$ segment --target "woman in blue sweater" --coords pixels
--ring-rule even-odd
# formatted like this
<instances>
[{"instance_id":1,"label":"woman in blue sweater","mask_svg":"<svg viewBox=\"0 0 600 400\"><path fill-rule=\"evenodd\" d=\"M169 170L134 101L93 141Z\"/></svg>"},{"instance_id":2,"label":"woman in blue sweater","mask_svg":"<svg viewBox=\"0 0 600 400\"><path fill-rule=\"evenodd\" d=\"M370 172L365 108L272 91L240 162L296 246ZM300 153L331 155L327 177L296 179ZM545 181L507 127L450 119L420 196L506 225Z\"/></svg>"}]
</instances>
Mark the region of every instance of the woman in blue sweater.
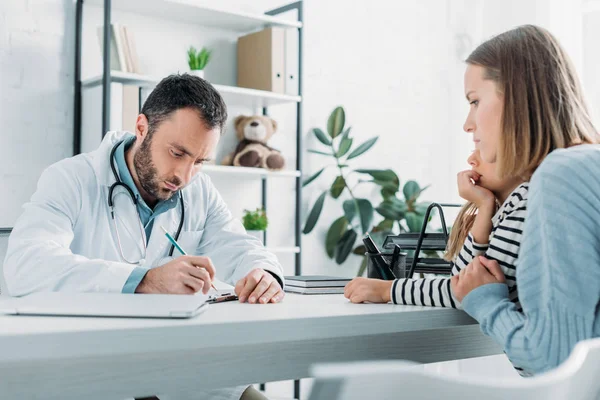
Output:
<instances>
[{"instance_id":1,"label":"woman in blue sweater","mask_svg":"<svg viewBox=\"0 0 600 400\"><path fill-rule=\"evenodd\" d=\"M499 35L483 43L468 57L465 78L465 93L471 107L464 128L471 134L483 160L496 163L497 176L523 176L524 180L530 180L527 216L516 271L522 312L511 302L503 273L497 262L478 256L451 281L452 291L465 310L480 323L482 331L496 340L513 362L534 373L542 372L555 367L565 360L578 341L600 336L600 144L600 138L589 117L578 79L567 55L552 35L541 27L523 26Z\"/></svg>"}]
</instances>

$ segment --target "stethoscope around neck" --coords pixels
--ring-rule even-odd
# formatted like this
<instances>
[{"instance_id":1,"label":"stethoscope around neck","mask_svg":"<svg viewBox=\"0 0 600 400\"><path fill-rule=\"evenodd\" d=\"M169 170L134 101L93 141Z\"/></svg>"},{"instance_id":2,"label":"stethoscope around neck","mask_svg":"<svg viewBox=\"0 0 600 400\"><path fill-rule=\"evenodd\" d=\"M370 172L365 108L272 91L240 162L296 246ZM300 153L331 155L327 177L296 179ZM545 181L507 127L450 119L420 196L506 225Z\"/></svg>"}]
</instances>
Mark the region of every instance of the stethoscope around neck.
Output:
<instances>
[{"instance_id":1,"label":"stethoscope around neck","mask_svg":"<svg viewBox=\"0 0 600 400\"><path fill-rule=\"evenodd\" d=\"M110 186L108 196L108 204L110 212L117 238L118 245L121 258L126 262L130 264L139 264L146 258L147 252L146 237L137 206L138 206L138 201L133 191L128 185L121 181L114 164L114 155L118 146L124 141L121 141L114 145L110 153L110 163L111 169L116 181ZM142 244L142 258L136 262L128 260L124 254L117 224L115 205L114 206L113 196L114 190L119 187L124 188L130 198L138 216L138 222ZM178 240L183 226L185 215L185 210L183 197L183 193L181 192L180 200L181 210L181 216L178 228L175 236L175 240ZM171 257L176 246L172 245L168 255Z\"/></svg>"}]
</instances>

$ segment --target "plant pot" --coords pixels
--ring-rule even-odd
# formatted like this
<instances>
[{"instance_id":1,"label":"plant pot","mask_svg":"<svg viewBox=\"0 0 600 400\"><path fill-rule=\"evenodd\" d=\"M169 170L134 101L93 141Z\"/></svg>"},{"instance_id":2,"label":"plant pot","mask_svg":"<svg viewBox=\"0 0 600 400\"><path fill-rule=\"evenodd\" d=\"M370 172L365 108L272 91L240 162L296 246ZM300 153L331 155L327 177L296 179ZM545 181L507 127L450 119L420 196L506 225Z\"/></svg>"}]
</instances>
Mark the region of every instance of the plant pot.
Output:
<instances>
[{"instance_id":1,"label":"plant pot","mask_svg":"<svg viewBox=\"0 0 600 400\"><path fill-rule=\"evenodd\" d=\"M247 230L247 234L256 238L262 243L263 243L264 237L264 231L260 230Z\"/></svg>"},{"instance_id":2,"label":"plant pot","mask_svg":"<svg viewBox=\"0 0 600 400\"><path fill-rule=\"evenodd\" d=\"M189 74L197 76L203 79L205 79L204 74L204 70L191 70Z\"/></svg>"}]
</instances>

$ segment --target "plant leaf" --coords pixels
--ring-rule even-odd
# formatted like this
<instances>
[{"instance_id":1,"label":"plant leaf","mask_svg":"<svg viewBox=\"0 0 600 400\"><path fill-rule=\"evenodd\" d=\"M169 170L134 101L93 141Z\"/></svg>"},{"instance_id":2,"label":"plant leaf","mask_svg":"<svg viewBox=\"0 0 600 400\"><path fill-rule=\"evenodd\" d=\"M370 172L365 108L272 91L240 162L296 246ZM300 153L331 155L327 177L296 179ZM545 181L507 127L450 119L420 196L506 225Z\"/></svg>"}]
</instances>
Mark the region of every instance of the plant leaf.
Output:
<instances>
[{"instance_id":1,"label":"plant leaf","mask_svg":"<svg viewBox=\"0 0 600 400\"><path fill-rule=\"evenodd\" d=\"M333 198L337 199L342 193L345 187L345 182L344 178L341 175L336 178L331 187L330 192Z\"/></svg>"},{"instance_id":2,"label":"plant leaf","mask_svg":"<svg viewBox=\"0 0 600 400\"><path fill-rule=\"evenodd\" d=\"M382 188L381 193L382 196L384 200L391 199L389 198L395 197L397 190L392 190L388 187L386 186Z\"/></svg>"},{"instance_id":3,"label":"plant leaf","mask_svg":"<svg viewBox=\"0 0 600 400\"><path fill-rule=\"evenodd\" d=\"M421 189L417 182L411 180L406 183L403 189L403 192L407 203L411 203L417 200L421 193L431 186L429 184Z\"/></svg>"},{"instance_id":4,"label":"plant leaf","mask_svg":"<svg viewBox=\"0 0 600 400\"><path fill-rule=\"evenodd\" d=\"M343 157L350 149L352 145L353 139L348 137L344 136L341 141L336 155L339 159L339 157Z\"/></svg>"},{"instance_id":5,"label":"plant leaf","mask_svg":"<svg viewBox=\"0 0 600 400\"><path fill-rule=\"evenodd\" d=\"M333 154L320 151L316 150L309 149L308 152L312 153L326 156L331 157L333 156Z\"/></svg>"},{"instance_id":6,"label":"plant leaf","mask_svg":"<svg viewBox=\"0 0 600 400\"><path fill-rule=\"evenodd\" d=\"M340 134L343 130L345 122L345 112L342 106L337 106L333 111L330 116L328 120L327 128L330 138L334 138Z\"/></svg>"},{"instance_id":7,"label":"plant leaf","mask_svg":"<svg viewBox=\"0 0 600 400\"><path fill-rule=\"evenodd\" d=\"M329 257L332 258L334 257L335 248L344 232L345 233L348 228L348 221L344 215L334 221L330 227L327 233L325 247L326 247L326 251Z\"/></svg>"},{"instance_id":8,"label":"plant leaf","mask_svg":"<svg viewBox=\"0 0 600 400\"><path fill-rule=\"evenodd\" d=\"M424 217L420 216L413 212L407 212L405 216L406 222L410 232L420 232L422 228Z\"/></svg>"},{"instance_id":9,"label":"plant leaf","mask_svg":"<svg viewBox=\"0 0 600 400\"><path fill-rule=\"evenodd\" d=\"M390 193L394 194L398 191L399 187L399 185L395 182L387 181L373 180L372 182L382 187L382 189L386 189Z\"/></svg>"},{"instance_id":10,"label":"plant leaf","mask_svg":"<svg viewBox=\"0 0 600 400\"><path fill-rule=\"evenodd\" d=\"M330 146L332 143L330 139L322 130L318 128L314 128L313 131L313 132L319 141L324 144Z\"/></svg>"},{"instance_id":11,"label":"plant leaf","mask_svg":"<svg viewBox=\"0 0 600 400\"><path fill-rule=\"evenodd\" d=\"M303 187L306 186L319 177L321 174L325 169L325 167L324 167L316 173L311 176L303 182Z\"/></svg>"},{"instance_id":12,"label":"plant leaf","mask_svg":"<svg viewBox=\"0 0 600 400\"><path fill-rule=\"evenodd\" d=\"M303 233L306 234L310 233L316 224L321 213L327 192L323 192L318 198L315 203L311 211L310 212L303 230Z\"/></svg>"},{"instance_id":13,"label":"plant leaf","mask_svg":"<svg viewBox=\"0 0 600 400\"><path fill-rule=\"evenodd\" d=\"M424 203L419 203L415 205L414 210L415 208L414 212L418 215L424 216L425 215L427 210L430 205L430 203L426 202L422 202ZM435 207L430 214L431 215L433 215L436 210Z\"/></svg>"},{"instance_id":14,"label":"plant leaf","mask_svg":"<svg viewBox=\"0 0 600 400\"><path fill-rule=\"evenodd\" d=\"M354 199L352 199L344 201L343 206L344 211L346 219L351 223L356 215L357 211L358 211L357 206L357 205Z\"/></svg>"},{"instance_id":15,"label":"plant leaf","mask_svg":"<svg viewBox=\"0 0 600 400\"><path fill-rule=\"evenodd\" d=\"M393 229L394 220L390 219L383 219L377 226L372 229L372 232L381 231L392 231Z\"/></svg>"},{"instance_id":16,"label":"plant leaf","mask_svg":"<svg viewBox=\"0 0 600 400\"><path fill-rule=\"evenodd\" d=\"M358 169L354 171L360 173L368 174L373 177L373 179L380 181L391 182L399 182L399 178L393 170L389 169L385 170L365 169Z\"/></svg>"},{"instance_id":17,"label":"plant leaf","mask_svg":"<svg viewBox=\"0 0 600 400\"><path fill-rule=\"evenodd\" d=\"M338 264L342 264L347 258L351 252L357 237L357 233L352 229L348 229L342 236L337 244L335 248L335 259Z\"/></svg>"},{"instance_id":18,"label":"plant leaf","mask_svg":"<svg viewBox=\"0 0 600 400\"><path fill-rule=\"evenodd\" d=\"M370 201L366 199L357 199L360 216L362 230L363 234L369 232L372 222L374 213L374 209Z\"/></svg>"},{"instance_id":19,"label":"plant leaf","mask_svg":"<svg viewBox=\"0 0 600 400\"><path fill-rule=\"evenodd\" d=\"M414 201L413 196L418 195L420 188L419 184L415 181L411 180L407 182L406 183L403 188L403 193L406 201L409 202L413 199Z\"/></svg>"},{"instance_id":20,"label":"plant leaf","mask_svg":"<svg viewBox=\"0 0 600 400\"><path fill-rule=\"evenodd\" d=\"M376 209L377 212L385 218L391 220L396 221L400 220L404 218L407 211L407 204L395 197L391 197L391 198L384 200Z\"/></svg>"},{"instance_id":21,"label":"plant leaf","mask_svg":"<svg viewBox=\"0 0 600 400\"><path fill-rule=\"evenodd\" d=\"M352 253L356 255L364 255L366 252L366 248L363 244L360 245L353 249Z\"/></svg>"},{"instance_id":22,"label":"plant leaf","mask_svg":"<svg viewBox=\"0 0 600 400\"><path fill-rule=\"evenodd\" d=\"M370 149L377 141L379 137L377 136L371 139L370 139L363 143L351 152L347 159L348 160L355 158L361 155Z\"/></svg>"},{"instance_id":23,"label":"plant leaf","mask_svg":"<svg viewBox=\"0 0 600 400\"><path fill-rule=\"evenodd\" d=\"M382 195L384 200L393 195L399 190L400 186L400 181L398 177L394 171L389 169L385 170L359 169L354 172L369 174L374 180L373 182L377 184L382 186Z\"/></svg>"}]
</instances>

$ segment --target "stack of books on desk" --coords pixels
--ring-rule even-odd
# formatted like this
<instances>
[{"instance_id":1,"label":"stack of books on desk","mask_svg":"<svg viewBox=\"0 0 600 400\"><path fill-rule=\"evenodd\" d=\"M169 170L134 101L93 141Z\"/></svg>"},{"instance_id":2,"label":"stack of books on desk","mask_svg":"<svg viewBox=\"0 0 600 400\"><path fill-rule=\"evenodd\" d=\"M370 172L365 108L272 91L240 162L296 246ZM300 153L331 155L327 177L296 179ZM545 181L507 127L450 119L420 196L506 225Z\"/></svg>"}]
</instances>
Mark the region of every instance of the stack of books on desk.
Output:
<instances>
[{"instance_id":1,"label":"stack of books on desk","mask_svg":"<svg viewBox=\"0 0 600 400\"><path fill-rule=\"evenodd\" d=\"M285 291L287 292L303 294L343 294L346 284L350 282L352 279L339 277L314 275L306 275L302 276L289 276L285 277Z\"/></svg>"}]
</instances>

